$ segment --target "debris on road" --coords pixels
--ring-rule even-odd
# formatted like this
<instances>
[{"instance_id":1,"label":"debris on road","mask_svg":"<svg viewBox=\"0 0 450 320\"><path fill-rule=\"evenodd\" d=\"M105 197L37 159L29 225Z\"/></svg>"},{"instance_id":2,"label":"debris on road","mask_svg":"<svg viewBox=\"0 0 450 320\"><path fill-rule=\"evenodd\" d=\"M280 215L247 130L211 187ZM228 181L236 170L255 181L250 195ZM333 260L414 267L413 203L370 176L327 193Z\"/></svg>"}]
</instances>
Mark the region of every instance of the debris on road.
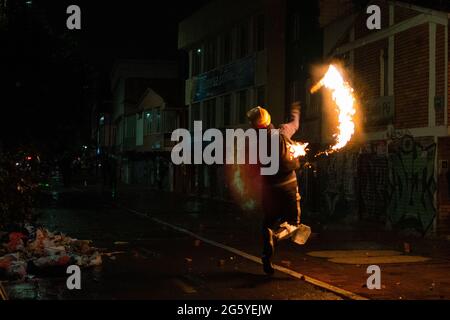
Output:
<instances>
[{"instance_id":1,"label":"debris on road","mask_svg":"<svg viewBox=\"0 0 450 320\"><path fill-rule=\"evenodd\" d=\"M0 277L4 274L7 278L24 279L27 275L37 273L48 268L63 267L73 264L83 267L97 266L102 264L102 259L100 254L96 248L92 247L90 241L73 239L59 232L54 233L44 228L36 228L28 224L21 232L15 231L4 234L0 241Z\"/></svg>"},{"instance_id":2,"label":"debris on road","mask_svg":"<svg viewBox=\"0 0 450 320\"><path fill-rule=\"evenodd\" d=\"M404 242L404 253L411 253L411 244L407 242Z\"/></svg>"},{"instance_id":3,"label":"debris on road","mask_svg":"<svg viewBox=\"0 0 450 320\"><path fill-rule=\"evenodd\" d=\"M0 281L0 300L8 300L8 296L5 289L4 289L2 284Z\"/></svg>"},{"instance_id":4,"label":"debris on road","mask_svg":"<svg viewBox=\"0 0 450 320\"><path fill-rule=\"evenodd\" d=\"M114 251L116 252L103 253L103 255L104 255L111 258L111 257L115 257L113 256L120 254L124 254L127 252L123 251Z\"/></svg>"},{"instance_id":5,"label":"debris on road","mask_svg":"<svg viewBox=\"0 0 450 320\"><path fill-rule=\"evenodd\" d=\"M128 242L121 241L117 241L113 243L115 244L113 245L120 245L118 246L123 245L128 245Z\"/></svg>"},{"instance_id":6,"label":"debris on road","mask_svg":"<svg viewBox=\"0 0 450 320\"><path fill-rule=\"evenodd\" d=\"M282 259L281 264L288 268L290 268L292 263L290 262L292 261L287 260L283 260Z\"/></svg>"}]
</instances>

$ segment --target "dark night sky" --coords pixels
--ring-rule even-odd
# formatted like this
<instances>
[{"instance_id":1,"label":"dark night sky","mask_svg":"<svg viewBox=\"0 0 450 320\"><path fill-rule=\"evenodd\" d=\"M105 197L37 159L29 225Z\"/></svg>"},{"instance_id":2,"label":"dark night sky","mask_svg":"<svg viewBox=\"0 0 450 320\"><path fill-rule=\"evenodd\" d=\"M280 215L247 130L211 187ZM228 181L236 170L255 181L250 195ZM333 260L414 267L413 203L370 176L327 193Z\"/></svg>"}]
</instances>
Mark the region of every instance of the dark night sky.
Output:
<instances>
[{"instance_id":1,"label":"dark night sky","mask_svg":"<svg viewBox=\"0 0 450 320\"><path fill-rule=\"evenodd\" d=\"M0 119L0 139L5 147L26 144L52 146L69 146L83 141L78 135L82 128L80 124L85 123L87 112L82 109L83 100L86 95L86 76L93 71L97 71L103 76L105 87L111 66L114 60L119 58L154 59L176 59L181 55L177 50L177 34L178 22L209 1L197 0L180 2L172 0L160 1L115 1L93 0L77 1L33 0L31 6L27 5L25 0L17 0L14 9L10 14L8 29L0 30L0 40L2 44L0 55L2 106L3 115ZM77 4L81 7L82 31L70 31L66 29L66 7L71 4Z\"/></svg>"}]
</instances>

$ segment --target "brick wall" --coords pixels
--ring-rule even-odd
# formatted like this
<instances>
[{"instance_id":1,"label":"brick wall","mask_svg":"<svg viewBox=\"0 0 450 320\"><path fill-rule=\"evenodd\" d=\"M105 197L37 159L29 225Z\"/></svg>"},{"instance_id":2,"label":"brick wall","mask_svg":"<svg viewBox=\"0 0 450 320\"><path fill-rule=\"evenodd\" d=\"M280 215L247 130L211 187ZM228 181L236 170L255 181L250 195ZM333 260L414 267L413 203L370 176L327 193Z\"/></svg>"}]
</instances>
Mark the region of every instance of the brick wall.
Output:
<instances>
[{"instance_id":1,"label":"brick wall","mask_svg":"<svg viewBox=\"0 0 450 320\"><path fill-rule=\"evenodd\" d=\"M445 97L445 89L446 91L445 84L445 26L441 25L437 25L436 32L436 96L440 96ZM444 105L442 108L436 110L436 125L444 125L445 123L444 119L445 115Z\"/></svg>"},{"instance_id":2,"label":"brick wall","mask_svg":"<svg viewBox=\"0 0 450 320\"><path fill-rule=\"evenodd\" d=\"M445 176L446 172L440 171L438 178L439 190L438 199L439 205L445 205L450 206L450 194L448 189L449 185L447 183L447 179ZM450 138L439 138L438 143L438 161L447 160L450 165Z\"/></svg>"},{"instance_id":3,"label":"brick wall","mask_svg":"<svg viewBox=\"0 0 450 320\"><path fill-rule=\"evenodd\" d=\"M347 15L351 13L353 9L353 5L351 0L319 0L320 13L321 13L319 18L320 26L323 27L329 24L343 16Z\"/></svg>"},{"instance_id":4,"label":"brick wall","mask_svg":"<svg viewBox=\"0 0 450 320\"><path fill-rule=\"evenodd\" d=\"M420 14L421 13L417 11L412 9L396 6L395 5L394 19L395 23L399 23L400 22L408 19Z\"/></svg>"},{"instance_id":5,"label":"brick wall","mask_svg":"<svg viewBox=\"0 0 450 320\"><path fill-rule=\"evenodd\" d=\"M438 203L439 207L438 228L438 233L443 234L450 234L450 193L449 186L446 175L446 171L440 171L438 175ZM450 138L439 138L438 143L438 161L446 160L450 163Z\"/></svg>"},{"instance_id":6,"label":"brick wall","mask_svg":"<svg viewBox=\"0 0 450 320\"><path fill-rule=\"evenodd\" d=\"M380 53L382 49L387 50L388 46L388 39L384 39L379 41L371 43L365 46L356 49L354 56L354 84L355 90L358 96L358 100L360 101L362 110L364 110L367 101L380 97ZM375 127L368 127L364 129L369 132L378 130L381 128Z\"/></svg>"},{"instance_id":7,"label":"brick wall","mask_svg":"<svg viewBox=\"0 0 450 320\"><path fill-rule=\"evenodd\" d=\"M428 24L423 24L395 35L394 77L395 109L395 126L398 128L405 128L424 127L428 125L428 90L429 78L428 74L429 64L429 33Z\"/></svg>"}]
</instances>

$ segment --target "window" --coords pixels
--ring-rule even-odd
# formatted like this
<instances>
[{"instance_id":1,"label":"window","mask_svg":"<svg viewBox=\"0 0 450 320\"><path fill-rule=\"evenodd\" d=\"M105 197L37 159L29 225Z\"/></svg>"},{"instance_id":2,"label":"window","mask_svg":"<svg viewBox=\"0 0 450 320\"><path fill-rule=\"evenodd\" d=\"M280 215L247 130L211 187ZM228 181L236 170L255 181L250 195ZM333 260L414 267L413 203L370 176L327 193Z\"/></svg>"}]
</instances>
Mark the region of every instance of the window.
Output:
<instances>
[{"instance_id":1,"label":"window","mask_svg":"<svg viewBox=\"0 0 450 320\"><path fill-rule=\"evenodd\" d=\"M232 37L231 33L227 33L222 37L221 48L221 63L224 64L228 64L232 59Z\"/></svg>"},{"instance_id":2,"label":"window","mask_svg":"<svg viewBox=\"0 0 450 320\"><path fill-rule=\"evenodd\" d=\"M291 35L291 40L292 42L296 42L300 41L300 15L299 13L295 13L292 18Z\"/></svg>"},{"instance_id":3,"label":"window","mask_svg":"<svg viewBox=\"0 0 450 320\"><path fill-rule=\"evenodd\" d=\"M380 96L385 96L389 95L389 76L388 63L389 65L388 58L388 49L386 48L381 50L380 51Z\"/></svg>"},{"instance_id":4,"label":"window","mask_svg":"<svg viewBox=\"0 0 450 320\"><path fill-rule=\"evenodd\" d=\"M152 121L152 112L149 110L144 113L144 135L148 135L151 133Z\"/></svg>"},{"instance_id":5,"label":"window","mask_svg":"<svg viewBox=\"0 0 450 320\"><path fill-rule=\"evenodd\" d=\"M128 116L126 120L126 137L129 138L135 137L136 123L136 116L134 115L130 116Z\"/></svg>"},{"instance_id":6,"label":"window","mask_svg":"<svg viewBox=\"0 0 450 320\"><path fill-rule=\"evenodd\" d=\"M201 120L200 117L200 103L196 103L191 106L191 128L193 131L193 122L196 121Z\"/></svg>"},{"instance_id":7,"label":"window","mask_svg":"<svg viewBox=\"0 0 450 320\"><path fill-rule=\"evenodd\" d=\"M226 95L221 98L222 100L223 120L223 124L224 126L228 126L232 124L231 113L231 95L229 94L227 95Z\"/></svg>"},{"instance_id":8,"label":"window","mask_svg":"<svg viewBox=\"0 0 450 320\"><path fill-rule=\"evenodd\" d=\"M238 122L241 124L246 123L246 114L248 106L247 105L247 90L243 90L239 92L238 92L237 96L238 100Z\"/></svg>"},{"instance_id":9,"label":"window","mask_svg":"<svg viewBox=\"0 0 450 320\"><path fill-rule=\"evenodd\" d=\"M238 58L242 58L246 56L248 54L249 44L249 30L248 25L249 24L245 23L238 28L238 35L239 43L238 50L237 54Z\"/></svg>"},{"instance_id":10,"label":"window","mask_svg":"<svg viewBox=\"0 0 450 320\"><path fill-rule=\"evenodd\" d=\"M258 106L264 106L266 102L265 97L265 86L259 86L256 91L256 101Z\"/></svg>"},{"instance_id":11,"label":"window","mask_svg":"<svg viewBox=\"0 0 450 320\"><path fill-rule=\"evenodd\" d=\"M261 14L256 17L255 30L255 47L257 51L261 51L265 49L265 32L264 34L265 27L264 23L265 25L264 15Z\"/></svg>"},{"instance_id":12,"label":"window","mask_svg":"<svg viewBox=\"0 0 450 320\"><path fill-rule=\"evenodd\" d=\"M178 120L178 115L176 111L174 110L166 110L164 113L164 132L171 132L179 127L177 126Z\"/></svg>"},{"instance_id":13,"label":"window","mask_svg":"<svg viewBox=\"0 0 450 320\"><path fill-rule=\"evenodd\" d=\"M214 127L216 123L215 119L216 115L216 99L212 99L204 102L204 112L205 116L204 118L206 123L204 124L206 129L207 128L214 128Z\"/></svg>"},{"instance_id":14,"label":"window","mask_svg":"<svg viewBox=\"0 0 450 320\"><path fill-rule=\"evenodd\" d=\"M302 116L304 113L304 118L307 119L311 119L315 118L319 116L319 108L321 104L321 100L322 98L320 93L312 94L310 93L310 89L312 85L312 81L311 79L307 79L305 83L304 94L305 100L303 105L302 103Z\"/></svg>"},{"instance_id":15,"label":"window","mask_svg":"<svg viewBox=\"0 0 450 320\"><path fill-rule=\"evenodd\" d=\"M116 136L116 145L121 145L123 141L123 132L124 122L123 118L121 119L120 119L117 125Z\"/></svg>"},{"instance_id":16,"label":"window","mask_svg":"<svg viewBox=\"0 0 450 320\"><path fill-rule=\"evenodd\" d=\"M114 144L114 145L118 145L119 144L117 138L117 129L114 125L112 132L112 140Z\"/></svg>"},{"instance_id":17,"label":"window","mask_svg":"<svg viewBox=\"0 0 450 320\"><path fill-rule=\"evenodd\" d=\"M292 81L290 85L290 103L294 103L299 101L300 99L300 84L298 80L294 81Z\"/></svg>"},{"instance_id":18,"label":"window","mask_svg":"<svg viewBox=\"0 0 450 320\"><path fill-rule=\"evenodd\" d=\"M214 40L210 40L205 47L205 72L215 68L216 66L216 41Z\"/></svg>"},{"instance_id":19,"label":"window","mask_svg":"<svg viewBox=\"0 0 450 320\"><path fill-rule=\"evenodd\" d=\"M157 108L155 111L155 120L154 118L155 124L155 131L156 133L160 133L161 131L161 112L160 108Z\"/></svg>"},{"instance_id":20,"label":"window","mask_svg":"<svg viewBox=\"0 0 450 320\"><path fill-rule=\"evenodd\" d=\"M201 67L203 51L201 51L203 50L199 47L192 51L192 76L195 76L201 73Z\"/></svg>"}]
</instances>

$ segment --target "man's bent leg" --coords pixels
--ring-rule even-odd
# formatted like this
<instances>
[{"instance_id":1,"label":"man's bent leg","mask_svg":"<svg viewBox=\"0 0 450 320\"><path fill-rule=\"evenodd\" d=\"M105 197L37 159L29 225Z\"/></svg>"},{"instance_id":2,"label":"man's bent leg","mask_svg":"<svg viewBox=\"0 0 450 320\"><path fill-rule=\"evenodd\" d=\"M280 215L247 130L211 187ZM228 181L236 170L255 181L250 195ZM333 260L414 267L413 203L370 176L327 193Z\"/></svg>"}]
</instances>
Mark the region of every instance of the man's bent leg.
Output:
<instances>
[{"instance_id":1,"label":"man's bent leg","mask_svg":"<svg viewBox=\"0 0 450 320\"><path fill-rule=\"evenodd\" d=\"M264 218L262 225L262 234L263 248L262 257L263 269L266 274L273 275L274 271L271 261L275 251L275 242L273 230L274 225L277 219L277 215L275 213L275 209L273 205L275 200L272 196L274 194L271 192L264 192L265 197L263 202ZM268 196L271 195L271 197Z\"/></svg>"},{"instance_id":2,"label":"man's bent leg","mask_svg":"<svg viewBox=\"0 0 450 320\"><path fill-rule=\"evenodd\" d=\"M262 257L263 269L265 273L271 275L274 273L274 269L272 265L272 258L274 254L275 246L273 232L270 228L264 227L263 228L262 232L263 238L263 252Z\"/></svg>"}]
</instances>

